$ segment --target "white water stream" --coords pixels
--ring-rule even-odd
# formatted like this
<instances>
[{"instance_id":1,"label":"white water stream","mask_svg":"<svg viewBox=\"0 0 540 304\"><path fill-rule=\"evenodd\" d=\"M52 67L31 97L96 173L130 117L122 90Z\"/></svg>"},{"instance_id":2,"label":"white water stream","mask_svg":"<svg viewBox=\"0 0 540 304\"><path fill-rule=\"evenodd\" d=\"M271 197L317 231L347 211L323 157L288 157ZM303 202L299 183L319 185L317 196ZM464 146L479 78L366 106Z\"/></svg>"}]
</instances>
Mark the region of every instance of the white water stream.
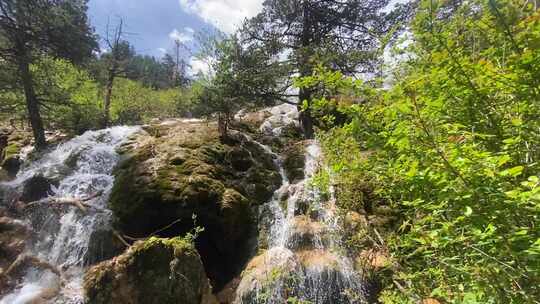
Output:
<instances>
[{"instance_id":1,"label":"white water stream","mask_svg":"<svg viewBox=\"0 0 540 304\"><path fill-rule=\"evenodd\" d=\"M137 131L138 127L114 127L109 129L88 132L65 143L59 145L53 150L21 170L15 180L0 185L5 189L20 193L28 179L39 175L55 182L58 186L52 186L46 198L25 212L26 221L32 232L32 239L27 242L26 254L46 263L61 271L61 277L45 267L28 265L23 278L14 291L0 299L0 304L49 303L83 303L82 280L86 262L89 258L89 244L92 233L97 229L109 225L110 213L106 206L108 197L114 181L112 171L119 158L115 150L127 137ZM86 202L93 207L85 211L73 206L56 206L46 202L56 198L84 199L92 196L96 197Z\"/></svg>"},{"instance_id":2,"label":"white water stream","mask_svg":"<svg viewBox=\"0 0 540 304\"><path fill-rule=\"evenodd\" d=\"M344 247L340 240L342 233L335 207L335 199L330 188L330 198L325 199L318 189L311 184L312 179L321 168L322 160L321 147L313 140L306 144L304 178L299 181L289 181L286 175L282 159L267 146L263 146L268 153L272 154L282 178L282 185L274 194L272 200L263 207L263 213L268 223L267 250L253 260L253 268L248 267L243 276L238 289L235 302L242 304L276 304L291 303L314 304L334 304L365 303L365 294L364 281L361 275L354 270L352 260L342 253ZM271 116L261 125L261 131L271 135L279 135L286 124L296 121L297 113L294 106L282 105L271 109Z\"/></svg>"}]
</instances>

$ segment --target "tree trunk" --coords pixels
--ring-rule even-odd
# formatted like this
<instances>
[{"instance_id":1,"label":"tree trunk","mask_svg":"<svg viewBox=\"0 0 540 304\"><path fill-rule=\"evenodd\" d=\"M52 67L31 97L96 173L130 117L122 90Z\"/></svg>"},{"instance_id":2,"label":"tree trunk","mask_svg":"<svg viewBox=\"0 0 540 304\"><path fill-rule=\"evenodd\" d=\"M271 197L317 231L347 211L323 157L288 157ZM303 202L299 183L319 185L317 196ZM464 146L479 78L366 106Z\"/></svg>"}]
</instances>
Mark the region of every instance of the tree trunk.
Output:
<instances>
[{"instance_id":1,"label":"tree trunk","mask_svg":"<svg viewBox=\"0 0 540 304\"><path fill-rule=\"evenodd\" d=\"M309 8L309 0L303 0L303 27L302 31L300 56L299 65L300 77L304 77L311 76L312 70L310 63L310 46L312 38L310 13ZM302 88L299 92L299 101L298 105L300 126L306 138L313 138L314 134L313 125L313 120L311 114L311 91L307 88ZM307 106L304 110L303 106L304 102L307 102Z\"/></svg>"},{"instance_id":2,"label":"tree trunk","mask_svg":"<svg viewBox=\"0 0 540 304\"><path fill-rule=\"evenodd\" d=\"M112 73L110 74L108 78L106 86L106 90L104 98L104 114L102 127L107 128L110 124L110 106L111 102L112 92L114 81L114 77Z\"/></svg>"},{"instance_id":3,"label":"tree trunk","mask_svg":"<svg viewBox=\"0 0 540 304\"><path fill-rule=\"evenodd\" d=\"M226 141L228 138L228 128L230 119L230 115L228 113L224 112L219 112L218 115L218 129L220 136L221 141Z\"/></svg>"},{"instance_id":4,"label":"tree trunk","mask_svg":"<svg viewBox=\"0 0 540 304\"><path fill-rule=\"evenodd\" d=\"M311 113L310 105L311 93L308 89L302 88L299 93L299 105L298 103L299 117L300 125L303 133L305 137L309 139L314 137L313 120ZM303 109L303 101L307 100L309 106Z\"/></svg>"},{"instance_id":5,"label":"tree trunk","mask_svg":"<svg viewBox=\"0 0 540 304\"><path fill-rule=\"evenodd\" d=\"M41 150L45 148L47 144L46 141L43 123L40 113L39 104L33 85L34 85L29 66L30 64L27 56L24 54L18 57L19 72L22 82L25 95L26 103L30 125L31 125L34 137L36 150Z\"/></svg>"}]
</instances>

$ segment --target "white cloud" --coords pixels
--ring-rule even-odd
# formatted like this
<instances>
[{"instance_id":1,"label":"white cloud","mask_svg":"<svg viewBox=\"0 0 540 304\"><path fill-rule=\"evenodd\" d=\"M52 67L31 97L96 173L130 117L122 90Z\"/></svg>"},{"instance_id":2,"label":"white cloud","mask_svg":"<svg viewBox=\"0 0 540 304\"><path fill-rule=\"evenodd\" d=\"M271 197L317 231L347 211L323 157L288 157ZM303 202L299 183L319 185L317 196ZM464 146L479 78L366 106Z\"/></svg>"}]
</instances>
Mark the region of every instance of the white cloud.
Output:
<instances>
[{"instance_id":1,"label":"white cloud","mask_svg":"<svg viewBox=\"0 0 540 304\"><path fill-rule=\"evenodd\" d=\"M214 59L210 58L201 59L195 57L191 57L189 63L189 67L188 74L191 76L195 76L199 74L210 77L212 76L212 69L211 64Z\"/></svg>"},{"instance_id":2,"label":"white cloud","mask_svg":"<svg viewBox=\"0 0 540 304\"><path fill-rule=\"evenodd\" d=\"M158 48L157 50L162 53L165 54L167 52L165 48Z\"/></svg>"},{"instance_id":3,"label":"white cloud","mask_svg":"<svg viewBox=\"0 0 540 304\"><path fill-rule=\"evenodd\" d=\"M205 21L210 23L226 33L232 33L241 23L246 18L252 17L261 11L263 0L179 0L181 6L186 12L193 13L199 16Z\"/></svg>"},{"instance_id":4,"label":"white cloud","mask_svg":"<svg viewBox=\"0 0 540 304\"><path fill-rule=\"evenodd\" d=\"M192 35L195 33L194 29L190 27L186 27L185 26L184 31Z\"/></svg>"},{"instance_id":5,"label":"white cloud","mask_svg":"<svg viewBox=\"0 0 540 304\"><path fill-rule=\"evenodd\" d=\"M188 42L193 40L193 33L191 32L185 33L187 32L180 32L176 29L175 29L169 34L169 38L174 41L178 41L177 40L183 43Z\"/></svg>"}]
</instances>

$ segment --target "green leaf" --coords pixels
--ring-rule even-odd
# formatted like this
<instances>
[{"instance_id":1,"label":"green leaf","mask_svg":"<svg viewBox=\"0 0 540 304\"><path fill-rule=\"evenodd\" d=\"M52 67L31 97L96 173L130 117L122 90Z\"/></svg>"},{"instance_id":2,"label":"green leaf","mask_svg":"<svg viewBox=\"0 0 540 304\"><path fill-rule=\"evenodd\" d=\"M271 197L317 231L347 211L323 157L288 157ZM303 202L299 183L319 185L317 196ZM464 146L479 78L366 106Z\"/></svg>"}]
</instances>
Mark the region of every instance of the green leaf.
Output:
<instances>
[{"instance_id":1,"label":"green leaf","mask_svg":"<svg viewBox=\"0 0 540 304\"><path fill-rule=\"evenodd\" d=\"M524 167L522 166L518 166L502 171L500 174L503 176L507 176L516 177L522 174Z\"/></svg>"},{"instance_id":2,"label":"green leaf","mask_svg":"<svg viewBox=\"0 0 540 304\"><path fill-rule=\"evenodd\" d=\"M512 125L516 126L520 126L524 123L523 122L521 118L513 118L511 121Z\"/></svg>"}]
</instances>

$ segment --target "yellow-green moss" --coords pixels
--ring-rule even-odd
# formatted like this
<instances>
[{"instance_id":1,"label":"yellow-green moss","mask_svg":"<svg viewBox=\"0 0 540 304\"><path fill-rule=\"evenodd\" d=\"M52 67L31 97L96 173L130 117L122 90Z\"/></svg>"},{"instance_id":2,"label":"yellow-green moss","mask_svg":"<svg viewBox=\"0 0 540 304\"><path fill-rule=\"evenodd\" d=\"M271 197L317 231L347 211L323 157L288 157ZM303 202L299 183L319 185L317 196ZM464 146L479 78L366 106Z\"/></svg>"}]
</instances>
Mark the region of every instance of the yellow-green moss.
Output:
<instances>
[{"instance_id":1,"label":"yellow-green moss","mask_svg":"<svg viewBox=\"0 0 540 304\"><path fill-rule=\"evenodd\" d=\"M176 303L199 304L204 294L210 293L210 288L199 256L193 245L189 240L179 237L167 239L153 237L143 241L138 242L123 254L109 261L104 262L90 269L85 276L84 284L87 303L103 304L108 303L128 303L132 304L161 303Z\"/></svg>"},{"instance_id":2,"label":"yellow-green moss","mask_svg":"<svg viewBox=\"0 0 540 304\"><path fill-rule=\"evenodd\" d=\"M13 161L13 159L17 158L20 153L21 149L20 145L17 143L11 143L6 146L2 152L2 155L0 155L0 164L1 166L5 166L8 162Z\"/></svg>"}]
</instances>

